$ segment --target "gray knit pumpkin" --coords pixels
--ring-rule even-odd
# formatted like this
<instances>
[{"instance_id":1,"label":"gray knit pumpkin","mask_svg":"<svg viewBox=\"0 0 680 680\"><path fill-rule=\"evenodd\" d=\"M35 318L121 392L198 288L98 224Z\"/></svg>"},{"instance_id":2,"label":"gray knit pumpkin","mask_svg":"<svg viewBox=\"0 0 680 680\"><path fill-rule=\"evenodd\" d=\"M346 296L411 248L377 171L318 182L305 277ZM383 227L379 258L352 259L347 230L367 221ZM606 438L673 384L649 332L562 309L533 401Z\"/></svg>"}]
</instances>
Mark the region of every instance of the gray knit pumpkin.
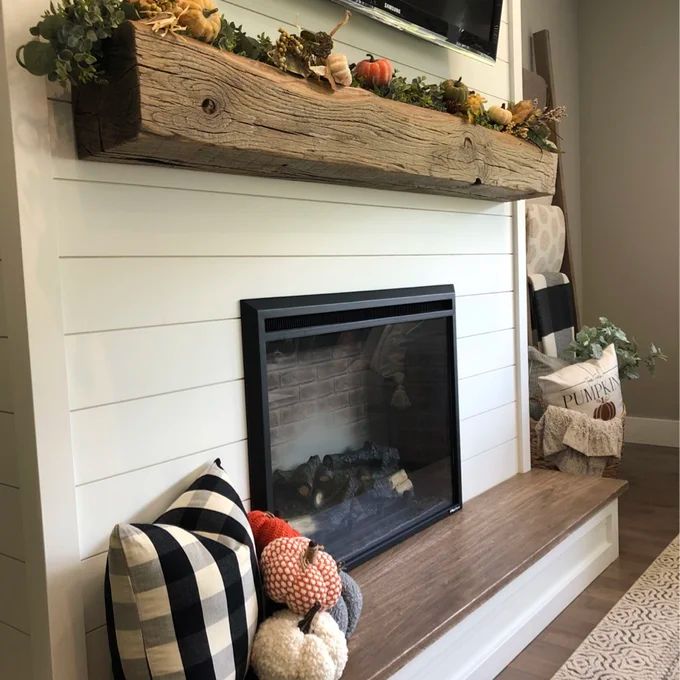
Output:
<instances>
[{"instance_id":1,"label":"gray knit pumpkin","mask_svg":"<svg viewBox=\"0 0 680 680\"><path fill-rule=\"evenodd\" d=\"M347 573L343 571L340 575L342 583L342 591L341 596L335 606L330 609L328 613L333 617L341 631L342 631L348 640L355 630L362 610L363 600L361 589L354 579Z\"/></svg>"}]
</instances>

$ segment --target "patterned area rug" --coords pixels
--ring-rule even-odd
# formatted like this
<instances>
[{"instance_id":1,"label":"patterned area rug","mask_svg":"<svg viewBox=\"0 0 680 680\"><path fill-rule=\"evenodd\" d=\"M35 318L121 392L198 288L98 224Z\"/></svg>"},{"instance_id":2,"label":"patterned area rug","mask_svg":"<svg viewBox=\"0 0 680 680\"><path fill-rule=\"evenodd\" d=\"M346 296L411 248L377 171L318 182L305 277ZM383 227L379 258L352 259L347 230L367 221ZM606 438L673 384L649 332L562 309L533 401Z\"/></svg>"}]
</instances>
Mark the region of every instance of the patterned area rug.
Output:
<instances>
[{"instance_id":1,"label":"patterned area rug","mask_svg":"<svg viewBox=\"0 0 680 680\"><path fill-rule=\"evenodd\" d=\"M672 542L606 616L553 677L553 680L678 680L680 676L680 632L679 543L677 538Z\"/></svg>"}]
</instances>

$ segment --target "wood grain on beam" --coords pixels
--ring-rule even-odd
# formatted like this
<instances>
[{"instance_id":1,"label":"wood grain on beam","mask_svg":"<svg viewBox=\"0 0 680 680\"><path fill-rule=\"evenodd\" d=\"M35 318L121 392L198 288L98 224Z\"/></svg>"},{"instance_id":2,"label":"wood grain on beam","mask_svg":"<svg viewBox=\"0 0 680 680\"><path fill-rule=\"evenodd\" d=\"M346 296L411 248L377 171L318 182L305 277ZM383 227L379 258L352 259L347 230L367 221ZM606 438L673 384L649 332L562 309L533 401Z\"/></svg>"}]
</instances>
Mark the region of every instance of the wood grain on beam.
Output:
<instances>
[{"instance_id":1,"label":"wood grain on beam","mask_svg":"<svg viewBox=\"0 0 680 680\"><path fill-rule=\"evenodd\" d=\"M194 40L173 36L161 38L139 22L129 22L118 31L107 55L111 76L109 86L80 88L74 95L74 113L79 157L111 162L159 164L209 171L262 176L505 201L553 194L557 157L513 136L470 124L454 116L387 100L355 87L333 93L325 83L302 80L261 63L218 50Z\"/></svg>"}]
</instances>

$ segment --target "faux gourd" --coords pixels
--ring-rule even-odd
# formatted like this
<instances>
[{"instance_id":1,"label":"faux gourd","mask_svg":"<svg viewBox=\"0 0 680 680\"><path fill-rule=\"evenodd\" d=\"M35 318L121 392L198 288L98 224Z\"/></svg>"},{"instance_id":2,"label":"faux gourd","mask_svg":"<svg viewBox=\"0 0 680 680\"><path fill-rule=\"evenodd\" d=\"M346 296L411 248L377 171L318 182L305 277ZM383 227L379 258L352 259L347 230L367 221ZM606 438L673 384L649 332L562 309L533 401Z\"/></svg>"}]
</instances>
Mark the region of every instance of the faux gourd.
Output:
<instances>
[{"instance_id":1,"label":"faux gourd","mask_svg":"<svg viewBox=\"0 0 680 680\"><path fill-rule=\"evenodd\" d=\"M488 110L488 115L491 120L499 125L506 126L512 122L513 115L511 111L505 108L505 103L500 106L491 106Z\"/></svg>"},{"instance_id":2,"label":"faux gourd","mask_svg":"<svg viewBox=\"0 0 680 680\"><path fill-rule=\"evenodd\" d=\"M360 617L363 605L363 598L361 590L359 586L356 582L348 573L344 571L340 573L342 584L342 591L341 596L337 603L328 612L333 618L342 632L343 632L348 640L355 630Z\"/></svg>"},{"instance_id":3,"label":"faux gourd","mask_svg":"<svg viewBox=\"0 0 680 680\"><path fill-rule=\"evenodd\" d=\"M464 111L466 107L469 94L469 89L462 80L462 77L455 81L450 79L444 81L441 85L443 96L447 109L450 113L456 113Z\"/></svg>"},{"instance_id":4,"label":"faux gourd","mask_svg":"<svg viewBox=\"0 0 680 680\"><path fill-rule=\"evenodd\" d=\"M254 641L251 659L252 665L260 680L339 680L346 666L348 653L345 637L329 614L321 612L317 603L302 619L289 610L280 610L260 625Z\"/></svg>"},{"instance_id":5,"label":"faux gourd","mask_svg":"<svg viewBox=\"0 0 680 680\"><path fill-rule=\"evenodd\" d=\"M386 87L391 81L394 75L394 67L390 61L384 58L377 59L372 55L368 54L368 59L362 61L357 64L355 68L355 76L359 79L366 85L373 87Z\"/></svg>"},{"instance_id":6,"label":"faux gourd","mask_svg":"<svg viewBox=\"0 0 680 680\"><path fill-rule=\"evenodd\" d=\"M261 554L265 547L275 539L287 537L291 538L300 536L299 532L284 520L275 516L271 512L255 511L250 511L247 516L250 525L253 532L258 555Z\"/></svg>"},{"instance_id":7,"label":"faux gourd","mask_svg":"<svg viewBox=\"0 0 680 680\"><path fill-rule=\"evenodd\" d=\"M336 561L315 543L304 537L297 538L280 538L273 541L263 550L260 562L265 591L272 601L288 606L294 612L301 615L307 612L315 603L319 603L322 610L327 610L336 604L342 592L342 584Z\"/></svg>"},{"instance_id":8,"label":"faux gourd","mask_svg":"<svg viewBox=\"0 0 680 680\"><path fill-rule=\"evenodd\" d=\"M177 0L177 6L180 11L178 15L178 23L186 28L189 35L194 38L211 44L217 37L220 31L221 25L221 18L218 7L214 4L213 0Z\"/></svg>"},{"instance_id":9,"label":"faux gourd","mask_svg":"<svg viewBox=\"0 0 680 680\"><path fill-rule=\"evenodd\" d=\"M326 59L326 65L330 78L331 83L343 86L348 86L352 84L353 77L349 65L347 57L343 54L337 53L333 53Z\"/></svg>"}]
</instances>

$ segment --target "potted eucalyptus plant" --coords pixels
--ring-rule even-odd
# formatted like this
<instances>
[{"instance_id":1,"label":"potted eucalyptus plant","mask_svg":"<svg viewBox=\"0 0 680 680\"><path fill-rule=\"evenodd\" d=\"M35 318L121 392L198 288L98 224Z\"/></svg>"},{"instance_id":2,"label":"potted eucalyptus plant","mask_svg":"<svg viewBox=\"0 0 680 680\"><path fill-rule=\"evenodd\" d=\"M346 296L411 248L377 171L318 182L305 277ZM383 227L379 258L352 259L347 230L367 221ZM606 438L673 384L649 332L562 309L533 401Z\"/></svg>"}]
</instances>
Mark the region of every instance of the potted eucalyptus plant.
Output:
<instances>
[{"instance_id":1,"label":"potted eucalyptus plant","mask_svg":"<svg viewBox=\"0 0 680 680\"><path fill-rule=\"evenodd\" d=\"M642 355L635 340L629 339L626 333L605 317L600 317L598 326L591 327L583 326L565 351L565 358L572 362L581 362L590 359L599 359L602 355L604 348L613 343L617 355L619 376L621 380L637 380L640 376L639 368L644 365L652 375L656 372L656 361L666 361L667 357L657 345L650 343L647 353Z\"/></svg>"}]
</instances>

